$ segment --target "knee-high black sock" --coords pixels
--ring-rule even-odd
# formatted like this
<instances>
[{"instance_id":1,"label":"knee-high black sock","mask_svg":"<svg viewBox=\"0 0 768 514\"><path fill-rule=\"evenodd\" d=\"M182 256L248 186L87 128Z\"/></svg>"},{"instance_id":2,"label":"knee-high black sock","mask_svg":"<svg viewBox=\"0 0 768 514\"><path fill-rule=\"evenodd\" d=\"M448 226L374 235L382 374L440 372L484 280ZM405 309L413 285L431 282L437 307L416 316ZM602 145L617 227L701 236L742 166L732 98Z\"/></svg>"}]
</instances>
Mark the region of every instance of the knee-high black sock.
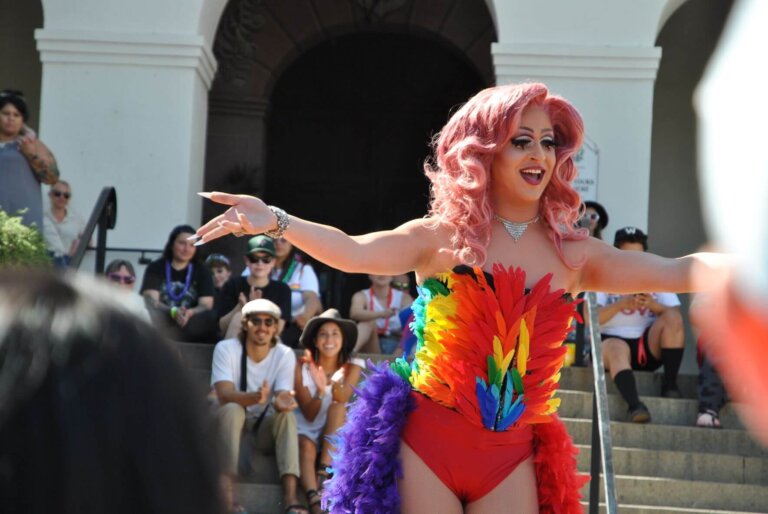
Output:
<instances>
[{"instance_id":1,"label":"knee-high black sock","mask_svg":"<svg viewBox=\"0 0 768 514\"><path fill-rule=\"evenodd\" d=\"M667 349L661 348L661 356L664 369L664 374L662 386L662 390L665 391L669 389L676 389L677 385L676 381L683 355L683 349Z\"/></svg>"},{"instance_id":2,"label":"knee-high black sock","mask_svg":"<svg viewBox=\"0 0 768 514\"><path fill-rule=\"evenodd\" d=\"M639 406L640 402L636 386L636 382L632 370L623 370L616 374L614 381L621 395L627 403L629 407L629 410L633 410Z\"/></svg>"}]
</instances>

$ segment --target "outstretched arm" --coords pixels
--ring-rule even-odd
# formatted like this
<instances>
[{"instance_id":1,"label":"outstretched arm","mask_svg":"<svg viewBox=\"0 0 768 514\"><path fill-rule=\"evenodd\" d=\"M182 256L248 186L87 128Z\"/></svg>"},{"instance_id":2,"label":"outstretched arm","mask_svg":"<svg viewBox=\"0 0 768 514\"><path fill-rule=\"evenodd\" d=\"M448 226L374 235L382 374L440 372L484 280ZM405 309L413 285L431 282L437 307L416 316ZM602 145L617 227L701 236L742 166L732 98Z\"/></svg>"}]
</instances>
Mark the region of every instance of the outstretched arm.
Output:
<instances>
[{"instance_id":1,"label":"outstretched arm","mask_svg":"<svg viewBox=\"0 0 768 514\"><path fill-rule=\"evenodd\" d=\"M603 242L591 238L583 241L586 260L580 276L580 289L584 291L598 291L623 294L664 291L679 293L706 290L708 286L706 277L727 272L729 260L728 255L704 252L692 254L678 258L666 258L644 252L619 250Z\"/></svg>"},{"instance_id":2,"label":"outstretched arm","mask_svg":"<svg viewBox=\"0 0 768 514\"><path fill-rule=\"evenodd\" d=\"M304 220L290 215L290 225L284 235L290 242L315 258L344 272L395 275L414 270L428 270L434 256L442 245L440 230L427 227L424 219L412 220L394 229L357 236L349 236L337 228ZM198 230L197 234L200 238L199 245L230 233L237 235L262 233L277 228L277 218L261 200L255 197L214 192L200 194L216 202L231 206L225 213L214 218ZM443 234L442 239L446 245L448 240Z\"/></svg>"}]
</instances>

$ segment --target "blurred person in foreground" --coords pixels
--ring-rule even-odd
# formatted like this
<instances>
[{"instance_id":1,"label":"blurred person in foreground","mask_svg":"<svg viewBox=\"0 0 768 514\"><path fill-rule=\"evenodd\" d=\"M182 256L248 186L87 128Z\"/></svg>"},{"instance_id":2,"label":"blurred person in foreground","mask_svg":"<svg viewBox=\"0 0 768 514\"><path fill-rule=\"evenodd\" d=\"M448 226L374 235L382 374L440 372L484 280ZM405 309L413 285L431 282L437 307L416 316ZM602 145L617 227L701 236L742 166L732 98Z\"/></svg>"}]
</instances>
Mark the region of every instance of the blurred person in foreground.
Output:
<instances>
[{"instance_id":1,"label":"blurred person in foreground","mask_svg":"<svg viewBox=\"0 0 768 514\"><path fill-rule=\"evenodd\" d=\"M768 3L761 0L742 0L734 5L718 46L695 94L694 103L699 117L698 152L702 190L702 209L711 241L721 250L733 252L736 263L730 275L715 281L706 274L699 279L715 289L707 302L691 312L709 343L707 349L717 360L718 370L743 421L757 439L768 447L768 382L765 378L765 363L768 359L768 227L768 154L751 145L738 152L730 151L747 138L761 140L766 134L765 120L768 116L768 105L759 93L768 89L768 73L763 52L768 43L765 21L768 17Z\"/></svg>"},{"instance_id":2,"label":"blurred person in foreground","mask_svg":"<svg viewBox=\"0 0 768 514\"><path fill-rule=\"evenodd\" d=\"M211 443L211 424L205 417L206 408L176 356L154 329L136 318L116 300L110 288L82 275L58 276L48 272L15 269L0 271L0 471L0 503L3 511L17 514L55 512L63 514L122 514L174 512L211 514L223 512L219 491L219 467Z\"/></svg>"}]
</instances>

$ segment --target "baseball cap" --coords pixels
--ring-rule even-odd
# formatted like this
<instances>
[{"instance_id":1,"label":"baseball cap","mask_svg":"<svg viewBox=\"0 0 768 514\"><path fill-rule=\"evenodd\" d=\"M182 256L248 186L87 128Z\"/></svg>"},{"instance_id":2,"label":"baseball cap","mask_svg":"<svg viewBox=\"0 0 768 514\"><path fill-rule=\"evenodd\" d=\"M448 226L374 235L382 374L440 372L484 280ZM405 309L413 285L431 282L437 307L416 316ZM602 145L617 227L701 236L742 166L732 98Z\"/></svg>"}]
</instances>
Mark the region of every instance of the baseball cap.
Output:
<instances>
[{"instance_id":1,"label":"baseball cap","mask_svg":"<svg viewBox=\"0 0 768 514\"><path fill-rule=\"evenodd\" d=\"M263 252L275 257L275 249L274 240L268 236L264 235L259 235L252 238L248 241L248 249L247 253L250 254L256 252Z\"/></svg>"},{"instance_id":2,"label":"baseball cap","mask_svg":"<svg viewBox=\"0 0 768 514\"><path fill-rule=\"evenodd\" d=\"M249 302L244 305L241 311L243 317L253 314L266 314L271 316L277 320L279 320L281 316L281 310L276 304L266 299L260 298Z\"/></svg>"},{"instance_id":3,"label":"baseball cap","mask_svg":"<svg viewBox=\"0 0 768 514\"><path fill-rule=\"evenodd\" d=\"M643 231L638 228L630 226L626 226L616 231L614 239L614 246L617 247L622 243L629 242L641 243L647 251L647 236Z\"/></svg>"}]
</instances>

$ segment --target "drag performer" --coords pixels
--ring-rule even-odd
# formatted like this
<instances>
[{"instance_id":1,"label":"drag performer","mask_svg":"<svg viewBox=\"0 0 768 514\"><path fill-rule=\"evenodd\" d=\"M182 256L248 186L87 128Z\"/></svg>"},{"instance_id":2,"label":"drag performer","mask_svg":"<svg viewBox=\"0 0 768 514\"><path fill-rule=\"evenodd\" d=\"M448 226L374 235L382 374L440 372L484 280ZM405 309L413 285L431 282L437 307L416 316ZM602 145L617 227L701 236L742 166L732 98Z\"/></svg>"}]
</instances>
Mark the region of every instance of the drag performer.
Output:
<instances>
[{"instance_id":1,"label":"drag performer","mask_svg":"<svg viewBox=\"0 0 768 514\"><path fill-rule=\"evenodd\" d=\"M630 293L691 290L690 272L694 264L713 261L706 253L671 260L641 252L623 252L575 228L582 202L571 185L577 171L572 158L582 143L583 125L580 115L565 99L551 95L543 84L517 84L489 88L478 93L453 115L436 140L433 160L424 167L432 185L429 215L391 230L352 237L335 228L303 220L250 196L208 192L202 196L232 207L197 230L198 245L229 233L283 236L315 258L345 272L393 275L415 270L420 289L413 307L418 345L413 364L400 360L377 367L367 378L341 432L331 480L325 491L325 504L331 512L478 513L581 512L579 489L587 478L576 475L575 449L556 412L560 400L554 396L566 350L561 346L575 311L571 295L584 290Z\"/></svg>"}]
</instances>

